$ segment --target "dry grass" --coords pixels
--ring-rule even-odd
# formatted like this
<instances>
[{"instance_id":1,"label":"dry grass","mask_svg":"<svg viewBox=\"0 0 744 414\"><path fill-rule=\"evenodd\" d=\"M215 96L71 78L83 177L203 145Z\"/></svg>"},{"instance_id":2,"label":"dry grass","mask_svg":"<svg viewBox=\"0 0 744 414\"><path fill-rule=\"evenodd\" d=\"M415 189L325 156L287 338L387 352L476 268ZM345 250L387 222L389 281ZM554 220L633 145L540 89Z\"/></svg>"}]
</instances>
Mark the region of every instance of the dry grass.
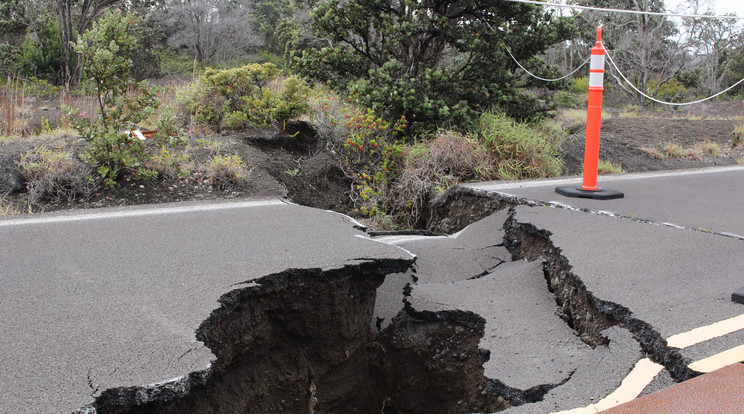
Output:
<instances>
[{"instance_id":1,"label":"dry grass","mask_svg":"<svg viewBox=\"0 0 744 414\"><path fill-rule=\"evenodd\" d=\"M228 156L216 155L212 160L205 168L205 180L209 180L216 188L224 189L234 185L242 185L245 181L249 173L244 164L242 158L238 155L232 155Z\"/></svg>"},{"instance_id":2,"label":"dry grass","mask_svg":"<svg viewBox=\"0 0 744 414\"><path fill-rule=\"evenodd\" d=\"M7 200L7 195L3 195L0 199L0 216L4 216L17 215L22 213Z\"/></svg>"},{"instance_id":3,"label":"dry grass","mask_svg":"<svg viewBox=\"0 0 744 414\"><path fill-rule=\"evenodd\" d=\"M604 160L600 160L598 164L598 174L602 175L611 174L618 174L625 173L625 170L619 165L615 164L610 161Z\"/></svg>"},{"instance_id":4,"label":"dry grass","mask_svg":"<svg viewBox=\"0 0 744 414\"><path fill-rule=\"evenodd\" d=\"M665 158L665 155L659 149L652 147L641 147L640 150L651 157L657 159L661 159Z\"/></svg>"},{"instance_id":5,"label":"dry grass","mask_svg":"<svg viewBox=\"0 0 744 414\"><path fill-rule=\"evenodd\" d=\"M96 187L95 183L88 179L92 172L91 168L85 165L70 153L61 148L49 149L43 145L37 149L22 156L20 163L22 173L26 181L26 187L29 198L32 203L37 204L46 200L71 202L77 200L85 200L91 195Z\"/></svg>"},{"instance_id":6,"label":"dry grass","mask_svg":"<svg viewBox=\"0 0 744 414\"><path fill-rule=\"evenodd\" d=\"M720 149L718 144L714 142L706 141L700 142L695 144L694 149L695 153L701 155L708 155L714 157L718 157L720 154Z\"/></svg>"},{"instance_id":7,"label":"dry grass","mask_svg":"<svg viewBox=\"0 0 744 414\"><path fill-rule=\"evenodd\" d=\"M399 177L392 189L391 197L393 214L402 222L412 228L420 218L420 213L431 197L457 183L472 180L480 180L496 178L495 172L488 167L488 155L485 150L474 141L463 135L452 131L441 131L434 140L410 147Z\"/></svg>"},{"instance_id":8,"label":"dry grass","mask_svg":"<svg viewBox=\"0 0 744 414\"><path fill-rule=\"evenodd\" d=\"M680 144L669 142L664 145L664 151L665 155L672 158L687 159L695 159L699 158L699 153L693 148L683 148Z\"/></svg>"}]
</instances>

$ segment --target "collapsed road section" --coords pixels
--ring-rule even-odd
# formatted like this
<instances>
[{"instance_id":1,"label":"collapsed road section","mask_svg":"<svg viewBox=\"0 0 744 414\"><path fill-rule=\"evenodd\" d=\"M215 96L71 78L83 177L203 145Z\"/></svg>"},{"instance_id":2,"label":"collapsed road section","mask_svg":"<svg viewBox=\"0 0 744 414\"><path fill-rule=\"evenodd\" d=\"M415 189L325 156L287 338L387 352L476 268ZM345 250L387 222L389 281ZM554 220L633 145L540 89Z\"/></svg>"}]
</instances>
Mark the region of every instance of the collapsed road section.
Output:
<instances>
[{"instance_id":1,"label":"collapsed road section","mask_svg":"<svg viewBox=\"0 0 744 414\"><path fill-rule=\"evenodd\" d=\"M739 251L739 239L556 208L472 190L455 210L443 204L437 208L451 219L440 221L457 232L449 236L415 235L367 235L345 216L276 201L183 205L0 221L1 240L14 240L0 251L4 289L0 302L3 319L0 382L5 393L0 399L0 412L158 413L189 412L408 413L458 413L473 412L544 413L590 405L614 391L637 362L645 356L663 365L669 378L679 381L695 376L686 351L669 347L664 338L741 312L740 306L719 300L743 264L738 257L721 262L716 253ZM709 284L701 288L694 276L704 273ZM594 236L604 231L613 236L610 243Z\"/></svg>"}]
</instances>

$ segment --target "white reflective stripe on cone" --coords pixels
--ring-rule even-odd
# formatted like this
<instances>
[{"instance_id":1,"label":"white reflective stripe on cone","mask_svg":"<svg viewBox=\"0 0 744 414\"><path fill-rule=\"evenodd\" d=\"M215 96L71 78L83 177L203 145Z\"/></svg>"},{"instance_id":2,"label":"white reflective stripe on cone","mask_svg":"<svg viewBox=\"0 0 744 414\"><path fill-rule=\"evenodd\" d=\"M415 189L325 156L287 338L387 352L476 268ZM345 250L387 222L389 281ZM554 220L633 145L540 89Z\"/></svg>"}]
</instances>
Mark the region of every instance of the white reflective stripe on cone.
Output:
<instances>
[{"instance_id":1,"label":"white reflective stripe on cone","mask_svg":"<svg viewBox=\"0 0 744 414\"><path fill-rule=\"evenodd\" d=\"M603 82L604 72L590 72L589 79L589 87L603 87Z\"/></svg>"}]
</instances>

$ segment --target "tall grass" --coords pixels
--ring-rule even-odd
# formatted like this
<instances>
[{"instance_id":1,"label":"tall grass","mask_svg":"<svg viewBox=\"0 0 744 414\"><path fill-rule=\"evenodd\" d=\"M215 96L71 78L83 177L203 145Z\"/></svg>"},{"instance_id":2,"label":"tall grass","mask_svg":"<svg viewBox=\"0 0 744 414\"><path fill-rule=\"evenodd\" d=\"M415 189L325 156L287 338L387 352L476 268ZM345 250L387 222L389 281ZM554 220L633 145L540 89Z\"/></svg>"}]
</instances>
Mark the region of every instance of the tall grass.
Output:
<instances>
[{"instance_id":1,"label":"tall grass","mask_svg":"<svg viewBox=\"0 0 744 414\"><path fill-rule=\"evenodd\" d=\"M14 77L9 76L5 84L0 90L0 113L2 117L0 120L0 135L4 136L19 135L22 131L24 126L25 100L25 94L26 82Z\"/></svg>"},{"instance_id":2,"label":"tall grass","mask_svg":"<svg viewBox=\"0 0 744 414\"><path fill-rule=\"evenodd\" d=\"M530 125L517 122L502 113L484 113L480 119L478 133L479 140L483 142L492 158L492 165L496 166L500 179L513 180L552 177L560 175L563 167L563 163L559 155L559 149L565 138L565 134L557 129L538 125Z\"/></svg>"},{"instance_id":3,"label":"tall grass","mask_svg":"<svg viewBox=\"0 0 744 414\"><path fill-rule=\"evenodd\" d=\"M35 114L44 107L55 107L67 113L58 121L53 123L66 133L70 133L72 129L71 117L76 115L86 117L96 116L96 112L99 107L96 96L83 86L77 90L71 90L68 86L54 87L43 81L8 76L0 86L0 137L26 137L48 131L41 131L37 125L31 125L31 121ZM156 126L160 114L165 108L172 107L176 105L178 91L184 88L183 84L170 83L164 86L158 96L162 103L159 111L143 123L142 128L152 128ZM128 97L134 97L139 93L133 85L127 92Z\"/></svg>"}]
</instances>

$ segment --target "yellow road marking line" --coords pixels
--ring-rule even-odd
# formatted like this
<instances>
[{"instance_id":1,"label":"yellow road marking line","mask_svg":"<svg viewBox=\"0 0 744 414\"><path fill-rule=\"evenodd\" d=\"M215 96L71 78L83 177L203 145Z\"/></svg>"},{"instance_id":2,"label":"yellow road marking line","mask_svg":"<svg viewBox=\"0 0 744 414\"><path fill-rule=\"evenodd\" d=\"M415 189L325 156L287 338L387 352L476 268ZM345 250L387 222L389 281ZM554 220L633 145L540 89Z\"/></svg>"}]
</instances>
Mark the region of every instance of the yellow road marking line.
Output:
<instances>
[{"instance_id":1,"label":"yellow road marking line","mask_svg":"<svg viewBox=\"0 0 744 414\"><path fill-rule=\"evenodd\" d=\"M744 329L744 314L705 326L693 329L689 331L671 336L667 340L668 346L683 349L693 345L737 331Z\"/></svg>"},{"instance_id":2,"label":"yellow road marking line","mask_svg":"<svg viewBox=\"0 0 744 414\"><path fill-rule=\"evenodd\" d=\"M724 367L735 363L744 361L744 345L739 346L709 357L702 359L691 364L688 366L693 370L705 373L711 372Z\"/></svg>"},{"instance_id":3,"label":"yellow road marking line","mask_svg":"<svg viewBox=\"0 0 744 414\"><path fill-rule=\"evenodd\" d=\"M635 366L615 391L595 404L564 411L557 412L552 414L593 414L616 406L635 399L661 371L664 367L645 358L637 362ZM678 334L666 338L668 346L681 349L744 329L744 314ZM688 365L691 369L701 372L711 372L737 362L744 362L744 345L742 345L698 361Z\"/></svg>"},{"instance_id":4,"label":"yellow road marking line","mask_svg":"<svg viewBox=\"0 0 744 414\"><path fill-rule=\"evenodd\" d=\"M596 413L635 399L645 388L661 371L664 367L662 365L652 362L649 358L645 358L638 361L634 367L630 372L622 381L619 387L613 392L595 404L566 411L561 411L560 414L573 414Z\"/></svg>"}]
</instances>

